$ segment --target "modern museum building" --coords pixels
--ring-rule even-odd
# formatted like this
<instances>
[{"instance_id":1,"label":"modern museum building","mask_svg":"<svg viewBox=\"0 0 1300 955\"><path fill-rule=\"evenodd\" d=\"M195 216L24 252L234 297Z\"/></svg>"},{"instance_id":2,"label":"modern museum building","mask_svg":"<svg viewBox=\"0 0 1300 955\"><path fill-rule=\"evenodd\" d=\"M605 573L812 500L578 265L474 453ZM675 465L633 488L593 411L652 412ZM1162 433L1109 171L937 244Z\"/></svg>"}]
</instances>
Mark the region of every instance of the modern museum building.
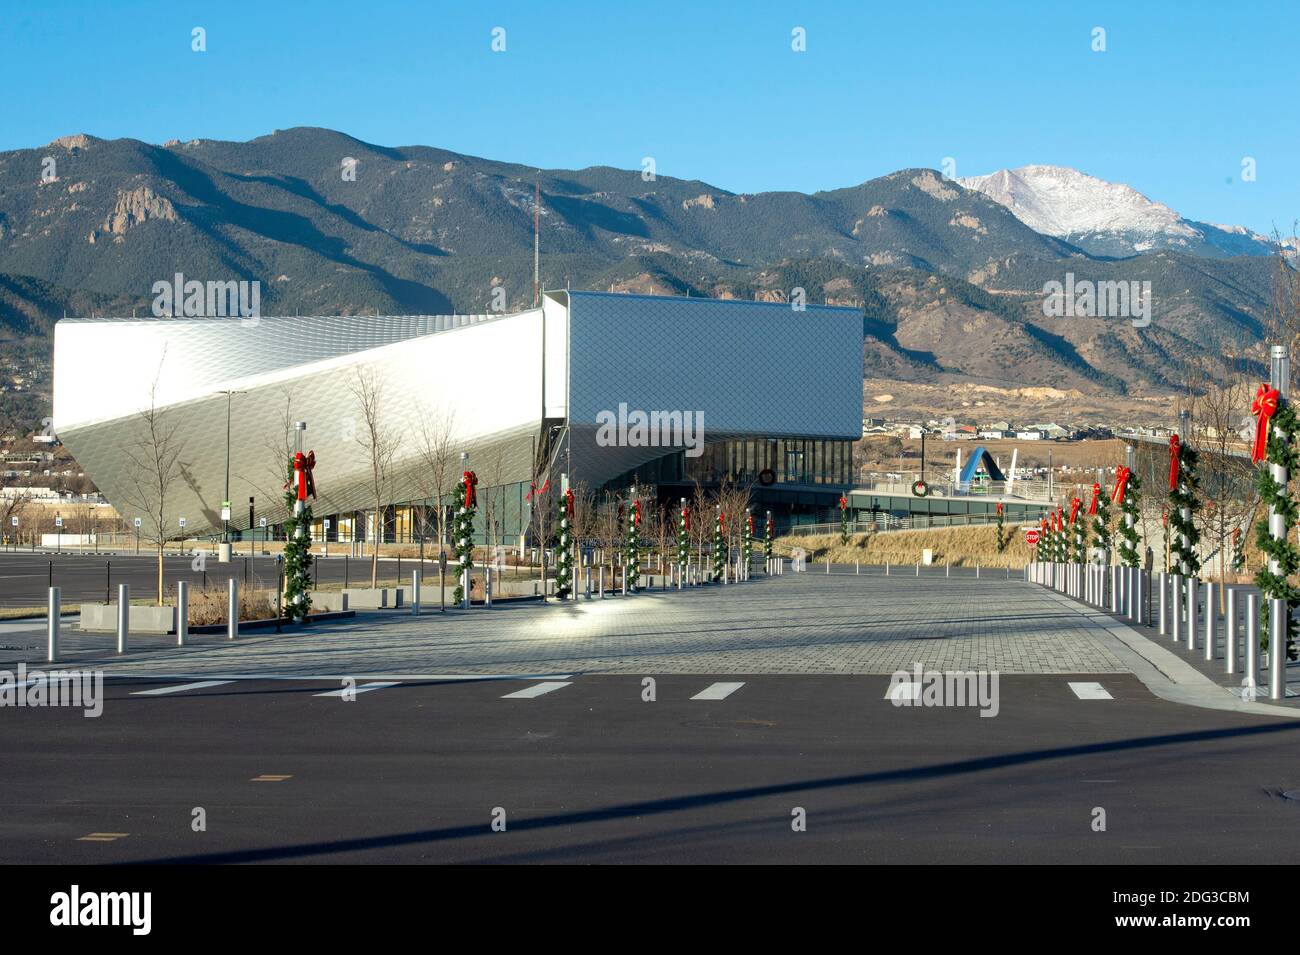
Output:
<instances>
[{"instance_id":1,"label":"modern museum building","mask_svg":"<svg viewBox=\"0 0 1300 955\"><path fill-rule=\"evenodd\" d=\"M315 451L315 534L328 540L412 541L421 531L420 513L438 498L436 472L451 472L444 501L464 469L477 474L480 505L490 507L500 534L524 533L537 492L565 479L600 499L635 485L640 495L665 503L728 483L748 488L755 512L772 509L777 525L836 520L838 498L853 482L853 445L862 435L863 321L860 309L784 303L562 291L543 292L540 306L513 314L438 316L268 316L241 318L72 318L55 324L53 427L107 499L129 523L141 494L141 461L164 440L175 466L165 502L165 521L187 537L220 533L225 501L234 535L284 520L283 487L298 422L303 451Z\"/></svg>"}]
</instances>

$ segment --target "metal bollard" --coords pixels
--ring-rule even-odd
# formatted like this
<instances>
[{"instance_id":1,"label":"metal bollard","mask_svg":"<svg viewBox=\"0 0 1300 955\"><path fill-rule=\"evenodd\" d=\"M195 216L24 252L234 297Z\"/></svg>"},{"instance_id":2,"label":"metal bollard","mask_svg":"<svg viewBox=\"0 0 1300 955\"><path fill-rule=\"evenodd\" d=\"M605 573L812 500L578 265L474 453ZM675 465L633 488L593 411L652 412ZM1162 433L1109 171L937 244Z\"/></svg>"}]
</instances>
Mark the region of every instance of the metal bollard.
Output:
<instances>
[{"instance_id":1,"label":"metal bollard","mask_svg":"<svg viewBox=\"0 0 1300 955\"><path fill-rule=\"evenodd\" d=\"M484 607L490 609L492 605L493 592L492 573L492 567L489 565L484 567Z\"/></svg>"},{"instance_id":2,"label":"metal bollard","mask_svg":"<svg viewBox=\"0 0 1300 955\"><path fill-rule=\"evenodd\" d=\"M976 579L980 579L980 567L977 563L975 570L975 575Z\"/></svg>"},{"instance_id":3,"label":"metal bollard","mask_svg":"<svg viewBox=\"0 0 1300 955\"><path fill-rule=\"evenodd\" d=\"M623 564L621 567L621 595L626 596L627 594L627 565Z\"/></svg>"},{"instance_id":4,"label":"metal bollard","mask_svg":"<svg viewBox=\"0 0 1300 955\"><path fill-rule=\"evenodd\" d=\"M412 571L412 575L411 590L412 594L411 605L411 614L417 617L420 613L420 598L421 576L420 570L418 568Z\"/></svg>"},{"instance_id":5,"label":"metal bollard","mask_svg":"<svg viewBox=\"0 0 1300 955\"><path fill-rule=\"evenodd\" d=\"M1269 656L1269 699L1278 700L1285 698L1286 672L1287 667L1286 654L1288 606L1286 599L1274 598L1270 600L1270 610L1269 629L1270 633Z\"/></svg>"},{"instance_id":6,"label":"metal bollard","mask_svg":"<svg viewBox=\"0 0 1300 955\"><path fill-rule=\"evenodd\" d=\"M1193 652L1196 648L1198 586L1199 582L1194 577L1187 580L1186 615L1186 649Z\"/></svg>"},{"instance_id":7,"label":"metal bollard","mask_svg":"<svg viewBox=\"0 0 1300 955\"><path fill-rule=\"evenodd\" d=\"M470 609L470 592L472 581L470 570L467 567L461 574L462 594L461 609ZM545 599L545 591L543 590L543 599ZM543 580L543 588L545 587L545 580Z\"/></svg>"},{"instance_id":8,"label":"metal bollard","mask_svg":"<svg viewBox=\"0 0 1300 955\"><path fill-rule=\"evenodd\" d=\"M1120 578L1118 566L1111 566L1110 571L1110 612L1117 615L1119 611L1119 580Z\"/></svg>"},{"instance_id":9,"label":"metal bollard","mask_svg":"<svg viewBox=\"0 0 1300 955\"><path fill-rule=\"evenodd\" d=\"M1135 608L1134 619L1139 625L1149 625L1149 615L1147 611L1147 588L1148 582L1142 569L1139 567L1134 569L1134 604Z\"/></svg>"},{"instance_id":10,"label":"metal bollard","mask_svg":"<svg viewBox=\"0 0 1300 955\"><path fill-rule=\"evenodd\" d=\"M190 582L182 580L177 582L176 620L177 646L185 646L188 639L188 610Z\"/></svg>"},{"instance_id":11,"label":"metal bollard","mask_svg":"<svg viewBox=\"0 0 1300 955\"><path fill-rule=\"evenodd\" d=\"M920 564L919 560L916 564L916 576L919 577L920 575Z\"/></svg>"},{"instance_id":12,"label":"metal bollard","mask_svg":"<svg viewBox=\"0 0 1300 955\"><path fill-rule=\"evenodd\" d=\"M592 598L591 579L591 569L588 565L584 570L584 591L586 599L590 600ZM680 574L679 576L679 590L680 588Z\"/></svg>"},{"instance_id":13,"label":"metal bollard","mask_svg":"<svg viewBox=\"0 0 1300 955\"><path fill-rule=\"evenodd\" d=\"M1225 620L1224 625L1225 647L1225 672L1230 675L1236 672L1238 626L1237 621L1236 590L1225 585Z\"/></svg>"},{"instance_id":14,"label":"metal bollard","mask_svg":"<svg viewBox=\"0 0 1300 955\"><path fill-rule=\"evenodd\" d=\"M228 579L227 626L228 639L233 640L238 637L239 627L239 585L237 579L232 577Z\"/></svg>"},{"instance_id":15,"label":"metal bollard","mask_svg":"<svg viewBox=\"0 0 1300 955\"><path fill-rule=\"evenodd\" d=\"M889 577L890 573L890 562L886 560L885 565L884 575Z\"/></svg>"},{"instance_id":16,"label":"metal bollard","mask_svg":"<svg viewBox=\"0 0 1300 955\"><path fill-rule=\"evenodd\" d=\"M117 653L123 653L127 651L128 643L130 609L129 596L129 584L123 583L118 586L117 644Z\"/></svg>"},{"instance_id":17,"label":"metal bollard","mask_svg":"<svg viewBox=\"0 0 1300 955\"><path fill-rule=\"evenodd\" d=\"M605 599L604 573L605 567L603 562L599 569L598 580L599 599Z\"/></svg>"},{"instance_id":18,"label":"metal bollard","mask_svg":"<svg viewBox=\"0 0 1300 955\"><path fill-rule=\"evenodd\" d=\"M1158 631L1160 635L1166 635L1168 630L1167 609L1167 575L1162 572L1157 574L1157 584L1159 588L1158 603Z\"/></svg>"},{"instance_id":19,"label":"metal bollard","mask_svg":"<svg viewBox=\"0 0 1300 955\"><path fill-rule=\"evenodd\" d=\"M1176 645L1181 643L1181 630L1183 598L1182 574L1172 574L1171 579L1170 610L1171 616L1171 625L1170 632L1172 640Z\"/></svg>"},{"instance_id":20,"label":"metal bollard","mask_svg":"<svg viewBox=\"0 0 1300 955\"><path fill-rule=\"evenodd\" d=\"M1258 689L1259 667L1258 655L1259 643L1258 594L1249 591L1246 598L1246 612L1244 642L1244 672L1246 679L1241 682L1253 691Z\"/></svg>"},{"instance_id":21,"label":"metal bollard","mask_svg":"<svg viewBox=\"0 0 1300 955\"><path fill-rule=\"evenodd\" d=\"M50 587L48 591L47 624L47 662L57 662L59 657L60 630L61 626L61 587Z\"/></svg>"},{"instance_id":22,"label":"metal bollard","mask_svg":"<svg viewBox=\"0 0 1300 955\"><path fill-rule=\"evenodd\" d=\"M855 560L855 575L860 575L860 560Z\"/></svg>"},{"instance_id":23,"label":"metal bollard","mask_svg":"<svg viewBox=\"0 0 1300 955\"><path fill-rule=\"evenodd\" d=\"M1214 599L1215 595L1215 583L1208 580L1205 585L1204 656L1205 661L1214 661L1216 653L1216 616Z\"/></svg>"}]
</instances>

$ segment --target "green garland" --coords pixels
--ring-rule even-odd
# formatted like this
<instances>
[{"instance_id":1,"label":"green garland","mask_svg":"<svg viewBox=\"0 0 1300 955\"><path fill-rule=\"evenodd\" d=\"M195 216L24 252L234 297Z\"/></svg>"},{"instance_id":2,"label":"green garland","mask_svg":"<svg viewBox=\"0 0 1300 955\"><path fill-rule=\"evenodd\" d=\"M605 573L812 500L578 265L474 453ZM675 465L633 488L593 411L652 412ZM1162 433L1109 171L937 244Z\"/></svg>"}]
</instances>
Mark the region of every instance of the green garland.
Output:
<instances>
[{"instance_id":1,"label":"green garland","mask_svg":"<svg viewBox=\"0 0 1300 955\"><path fill-rule=\"evenodd\" d=\"M640 549L639 529L641 518L640 502L633 498L628 501L627 516L628 521L625 556L625 562L627 587L630 592L635 592L639 584L639 571Z\"/></svg>"},{"instance_id":2,"label":"green garland","mask_svg":"<svg viewBox=\"0 0 1300 955\"><path fill-rule=\"evenodd\" d=\"M1129 478L1124 499L1120 506L1120 519L1118 523L1118 533L1122 539L1119 546L1119 557L1124 566L1132 568L1140 566L1141 560L1138 547L1140 540L1137 529L1140 507L1140 481L1136 472L1131 472ZM1132 516L1132 527L1126 518Z\"/></svg>"},{"instance_id":3,"label":"green garland","mask_svg":"<svg viewBox=\"0 0 1300 955\"><path fill-rule=\"evenodd\" d=\"M677 561L679 569L679 578L685 578L689 561L689 513L685 498L681 498L677 534Z\"/></svg>"},{"instance_id":4,"label":"green garland","mask_svg":"<svg viewBox=\"0 0 1300 955\"><path fill-rule=\"evenodd\" d=\"M474 503L466 505L467 481L465 475L457 484L454 492L455 512L453 523L453 546L457 561L456 585L453 596L453 604L460 605L466 597L464 587L465 574L473 570L473 546L474 523L476 511L476 497L468 499ZM465 472L475 485L477 481L472 472Z\"/></svg>"},{"instance_id":5,"label":"green garland","mask_svg":"<svg viewBox=\"0 0 1300 955\"><path fill-rule=\"evenodd\" d=\"M766 516L764 546L765 557L769 559L773 556L773 541L774 523L770 511L768 511Z\"/></svg>"},{"instance_id":6,"label":"green garland","mask_svg":"<svg viewBox=\"0 0 1300 955\"><path fill-rule=\"evenodd\" d=\"M753 530L753 520L751 512L748 508L746 511L746 523L744 531L743 552L742 550L746 572L748 572L752 557L754 535Z\"/></svg>"},{"instance_id":7,"label":"green garland","mask_svg":"<svg viewBox=\"0 0 1300 955\"><path fill-rule=\"evenodd\" d=\"M996 548L999 553L1003 552L1008 542L1005 531L1004 507L999 503L996 512L996 535Z\"/></svg>"},{"instance_id":8,"label":"green garland","mask_svg":"<svg viewBox=\"0 0 1300 955\"><path fill-rule=\"evenodd\" d=\"M1087 539L1087 521L1076 518L1074 525L1074 531L1071 542L1072 546L1071 561L1078 564L1084 563L1086 559Z\"/></svg>"},{"instance_id":9,"label":"green garland","mask_svg":"<svg viewBox=\"0 0 1300 955\"><path fill-rule=\"evenodd\" d=\"M297 502L295 476L291 459L288 474L287 489L284 496L284 502L289 515L284 525L286 541L283 551L284 569L284 617L304 621L311 608L311 542L312 508L310 502L304 501L301 515L294 515Z\"/></svg>"},{"instance_id":10,"label":"green garland","mask_svg":"<svg viewBox=\"0 0 1300 955\"><path fill-rule=\"evenodd\" d=\"M1095 540L1095 547L1103 550L1105 554L1105 562L1108 566L1110 561L1112 542L1110 526L1109 498L1103 487L1097 495L1097 509L1092 521L1092 533Z\"/></svg>"},{"instance_id":11,"label":"green garland","mask_svg":"<svg viewBox=\"0 0 1300 955\"><path fill-rule=\"evenodd\" d=\"M560 496L559 509L559 527L557 547L556 597L561 600L567 599L572 592L573 581L572 552L572 516L569 510L573 492L569 491Z\"/></svg>"},{"instance_id":12,"label":"green garland","mask_svg":"<svg viewBox=\"0 0 1300 955\"><path fill-rule=\"evenodd\" d=\"M1197 552L1199 534L1194 523L1194 516L1201 506L1197 496L1199 481L1196 473L1197 453L1185 445L1179 445L1179 477L1178 486L1168 494L1170 512L1169 519L1172 535L1172 561L1176 571L1188 577L1194 577L1199 573L1201 565ZM1187 509L1188 517L1184 519L1182 509Z\"/></svg>"},{"instance_id":13,"label":"green garland","mask_svg":"<svg viewBox=\"0 0 1300 955\"><path fill-rule=\"evenodd\" d=\"M1040 523L1041 530L1038 551L1040 555L1040 561L1045 563L1054 561L1054 548L1051 519Z\"/></svg>"},{"instance_id":14,"label":"green garland","mask_svg":"<svg viewBox=\"0 0 1300 955\"><path fill-rule=\"evenodd\" d=\"M718 508L715 523L713 538L713 573L712 578L714 582L720 582L724 579L726 564L726 548L723 530L723 519L720 508Z\"/></svg>"},{"instance_id":15,"label":"green garland","mask_svg":"<svg viewBox=\"0 0 1300 955\"><path fill-rule=\"evenodd\" d=\"M846 497L842 495L839 502L840 512L840 538L842 546L847 546L849 539L849 523L847 501Z\"/></svg>"},{"instance_id":16,"label":"green garland","mask_svg":"<svg viewBox=\"0 0 1300 955\"><path fill-rule=\"evenodd\" d=\"M1266 511L1256 525L1256 544L1266 557L1277 563L1279 573L1272 573L1267 563L1256 572L1254 579L1264 598L1261 614L1261 644L1267 651L1269 636L1268 615L1269 599L1285 599L1287 603L1287 658L1297 660L1296 629L1293 613L1300 601L1300 589L1291 584L1289 578L1300 569L1300 549L1290 541L1289 531L1296 525L1300 510L1287 487L1273 480L1269 467L1260 467L1255 483ZM1289 438L1300 433L1300 422L1290 401L1279 398L1266 448L1266 463L1286 468L1289 477L1300 470L1300 456ZM1289 533L1281 539L1273 539L1269 527L1269 513L1275 510L1280 516Z\"/></svg>"}]
</instances>

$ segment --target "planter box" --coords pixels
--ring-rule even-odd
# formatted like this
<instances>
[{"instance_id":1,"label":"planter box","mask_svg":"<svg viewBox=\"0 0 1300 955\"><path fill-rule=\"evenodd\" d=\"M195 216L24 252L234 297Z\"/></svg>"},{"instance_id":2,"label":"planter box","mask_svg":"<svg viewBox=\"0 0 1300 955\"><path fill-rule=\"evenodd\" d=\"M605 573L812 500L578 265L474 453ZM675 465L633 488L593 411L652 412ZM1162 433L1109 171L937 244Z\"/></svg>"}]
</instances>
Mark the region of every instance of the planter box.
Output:
<instances>
[{"instance_id":1,"label":"planter box","mask_svg":"<svg viewBox=\"0 0 1300 955\"><path fill-rule=\"evenodd\" d=\"M361 610L394 609L402 607L404 602L404 590L400 588L382 588L372 589L350 588L342 592L347 601L347 607L351 610Z\"/></svg>"},{"instance_id":2,"label":"planter box","mask_svg":"<svg viewBox=\"0 0 1300 955\"><path fill-rule=\"evenodd\" d=\"M347 592L327 591L311 591L312 609L327 612L341 612L349 609L349 598Z\"/></svg>"},{"instance_id":3,"label":"planter box","mask_svg":"<svg viewBox=\"0 0 1300 955\"><path fill-rule=\"evenodd\" d=\"M306 619L307 625L318 622L355 618L355 612L350 610L338 612L309 613ZM240 622L240 632L274 628L278 622L273 618ZM194 625L189 628L190 634L227 634L227 626L223 623L210 625ZM299 623L285 618L279 622L282 629L300 628Z\"/></svg>"},{"instance_id":4,"label":"planter box","mask_svg":"<svg viewBox=\"0 0 1300 955\"><path fill-rule=\"evenodd\" d=\"M132 605L130 609L129 633L152 634L166 634L174 632L175 616L175 608L168 606L161 607ZM116 633L118 604L83 604L81 606L80 630L91 632L107 632Z\"/></svg>"}]
</instances>

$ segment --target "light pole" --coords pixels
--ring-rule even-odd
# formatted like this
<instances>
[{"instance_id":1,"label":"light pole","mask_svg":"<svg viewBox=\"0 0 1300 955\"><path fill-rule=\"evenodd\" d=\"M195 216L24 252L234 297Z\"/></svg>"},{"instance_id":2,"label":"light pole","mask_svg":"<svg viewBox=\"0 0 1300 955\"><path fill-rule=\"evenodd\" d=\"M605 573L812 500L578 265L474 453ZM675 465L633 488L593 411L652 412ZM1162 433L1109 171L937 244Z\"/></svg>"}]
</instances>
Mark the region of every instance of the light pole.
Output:
<instances>
[{"instance_id":1,"label":"light pole","mask_svg":"<svg viewBox=\"0 0 1300 955\"><path fill-rule=\"evenodd\" d=\"M246 393L235 390L225 390L217 393L226 395L226 444L225 467L225 486L222 504L222 521L223 525L222 540L219 550L218 562L223 563L230 563L232 547L229 536L229 522L231 515L230 484L231 438L231 409L233 395Z\"/></svg>"}]
</instances>

